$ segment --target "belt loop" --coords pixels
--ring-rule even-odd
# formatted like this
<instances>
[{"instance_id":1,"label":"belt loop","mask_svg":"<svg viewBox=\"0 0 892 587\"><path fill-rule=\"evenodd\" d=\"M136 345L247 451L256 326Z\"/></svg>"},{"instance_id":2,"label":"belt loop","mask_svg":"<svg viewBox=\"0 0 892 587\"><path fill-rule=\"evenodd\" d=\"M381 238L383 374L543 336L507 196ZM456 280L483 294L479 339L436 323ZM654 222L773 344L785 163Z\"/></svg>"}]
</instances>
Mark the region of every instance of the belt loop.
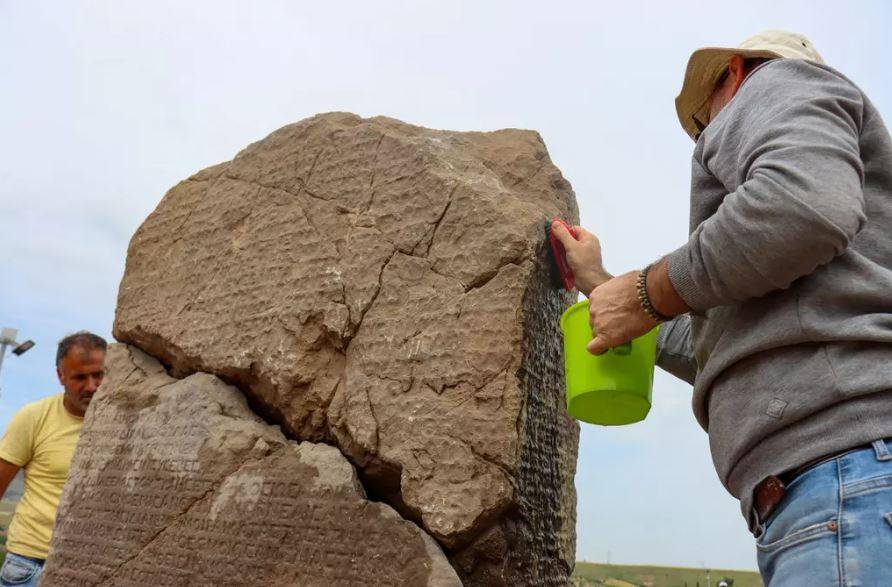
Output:
<instances>
[{"instance_id":1,"label":"belt loop","mask_svg":"<svg viewBox=\"0 0 892 587\"><path fill-rule=\"evenodd\" d=\"M884 439L878 439L880 440L875 440L872 444L875 451L877 460L880 461L888 461L892 460L892 454L889 450Z\"/></svg>"},{"instance_id":2,"label":"belt loop","mask_svg":"<svg viewBox=\"0 0 892 587\"><path fill-rule=\"evenodd\" d=\"M754 529L754 537L759 540L764 533L765 527L760 518L753 507L751 515L753 515L755 520Z\"/></svg>"}]
</instances>

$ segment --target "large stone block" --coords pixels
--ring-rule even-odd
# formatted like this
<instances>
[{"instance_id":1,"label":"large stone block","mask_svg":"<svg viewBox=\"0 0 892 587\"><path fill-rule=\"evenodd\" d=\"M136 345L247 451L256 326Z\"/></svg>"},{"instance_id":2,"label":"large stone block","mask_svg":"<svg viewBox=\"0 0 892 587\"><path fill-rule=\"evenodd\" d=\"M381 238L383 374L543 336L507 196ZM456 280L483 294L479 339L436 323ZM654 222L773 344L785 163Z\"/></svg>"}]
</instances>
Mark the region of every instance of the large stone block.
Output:
<instances>
[{"instance_id":1,"label":"large stone block","mask_svg":"<svg viewBox=\"0 0 892 587\"><path fill-rule=\"evenodd\" d=\"M575 198L535 132L514 130L480 133L436 132L384 118L363 119L349 114L324 114L286 127L245 149L230 162L204 170L173 188L132 238L118 301L114 336L160 359L178 377L205 371L238 386L265 420L280 424L290 438L335 444L357 466L366 490L424 528L446 548L466 582L544 583L565 581L573 566L575 509L573 485L578 429L563 409L559 317L571 298L550 285L542 225L554 215L577 220Z\"/></svg>"},{"instance_id":2,"label":"large stone block","mask_svg":"<svg viewBox=\"0 0 892 587\"><path fill-rule=\"evenodd\" d=\"M368 501L351 464L332 446L287 440L278 429L261 421L248 407L242 394L213 375L198 373L181 380L172 379L157 361L126 345L112 345L107 360L108 378L93 399L59 509L51 550L41 585L189 586L196 585L406 585L457 586L461 583L439 546L426 533L385 505Z\"/></svg>"}]
</instances>

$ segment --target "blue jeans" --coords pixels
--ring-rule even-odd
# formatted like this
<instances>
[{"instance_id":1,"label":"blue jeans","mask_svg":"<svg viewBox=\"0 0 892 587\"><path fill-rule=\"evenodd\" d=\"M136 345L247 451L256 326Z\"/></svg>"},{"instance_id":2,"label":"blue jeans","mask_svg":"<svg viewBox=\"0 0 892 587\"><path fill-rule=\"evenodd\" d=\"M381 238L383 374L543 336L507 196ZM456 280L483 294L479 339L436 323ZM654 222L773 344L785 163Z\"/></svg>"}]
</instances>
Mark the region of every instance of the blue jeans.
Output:
<instances>
[{"instance_id":1,"label":"blue jeans","mask_svg":"<svg viewBox=\"0 0 892 587\"><path fill-rule=\"evenodd\" d=\"M0 570L0 586L37 587L44 563L32 558L21 556L14 553L8 552Z\"/></svg>"},{"instance_id":2,"label":"blue jeans","mask_svg":"<svg viewBox=\"0 0 892 587\"><path fill-rule=\"evenodd\" d=\"M871 446L842 455L807 470L792 481L787 489L787 494L773 515L768 518L757 540L758 564L766 587L809 586L892 586L892 457L891 440L877 440Z\"/></svg>"}]
</instances>

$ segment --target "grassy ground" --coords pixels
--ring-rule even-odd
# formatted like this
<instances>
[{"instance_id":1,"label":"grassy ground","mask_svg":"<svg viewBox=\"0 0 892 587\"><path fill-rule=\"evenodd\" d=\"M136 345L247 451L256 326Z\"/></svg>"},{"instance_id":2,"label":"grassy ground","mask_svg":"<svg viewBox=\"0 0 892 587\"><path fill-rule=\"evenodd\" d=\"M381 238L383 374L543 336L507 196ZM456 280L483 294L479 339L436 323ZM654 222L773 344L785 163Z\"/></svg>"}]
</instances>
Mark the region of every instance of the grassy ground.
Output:
<instances>
[{"instance_id":1,"label":"grassy ground","mask_svg":"<svg viewBox=\"0 0 892 587\"><path fill-rule=\"evenodd\" d=\"M757 572L729 570L711 570L708 584L705 569L677 567L611 565L582 562L577 562L573 577L573 584L579 586L653 587L717 587L720 580L726 579L732 587L759 587L763 585Z\"/></svg>"}]
</instances>

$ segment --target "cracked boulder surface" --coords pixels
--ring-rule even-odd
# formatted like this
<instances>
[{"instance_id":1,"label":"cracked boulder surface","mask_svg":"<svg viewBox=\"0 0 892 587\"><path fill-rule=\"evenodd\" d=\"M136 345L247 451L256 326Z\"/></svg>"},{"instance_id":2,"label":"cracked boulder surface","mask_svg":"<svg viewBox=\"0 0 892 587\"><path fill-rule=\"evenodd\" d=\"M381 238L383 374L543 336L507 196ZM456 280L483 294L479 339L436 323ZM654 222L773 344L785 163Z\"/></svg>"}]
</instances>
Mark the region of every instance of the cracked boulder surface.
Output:
<instances>
[{"instance_id":1,"label":"cracked boulder surface","mask_svg":"<svg viewBox=\"0 0 892 587\"><path fill-rule=\"evenodd\" d=\"M577 222L576 198L535 131L505 130L487 133L428 130L390 119L331 112L287 126L241 151L232 161L203 170L171 189L133 237L119 293L114 336L161 360L175 377L208 372L243 390L252 408L268 422L279 424L289 438L334 444L353 462L370 497L391 504L403 517L419 524L446 549L466 583L565 583L574 564L575 496L572 489L579 428L564 412L559 323L560 312L574 300L549 285L544 223L555 215Z\"/></svg>"},{"instance_id":2,"label":"cracked boulder surface","mask_svg":"<svg viewBox=\"0 0 892 587\"><path fill-rule=\"evenodd\" d=\"M352 465L334 446L292 441L252 413L240 391L209 374L198 373L181 380L171 378L157 361L126 345L111 345L106 362L108 377L92 401L60 506L51 551L40 585L367 585L373 576L376 584L454 586L462 584L437 543L414 524L401 518L391 507L367 499Z\"/></svg>"}]
</instances>

